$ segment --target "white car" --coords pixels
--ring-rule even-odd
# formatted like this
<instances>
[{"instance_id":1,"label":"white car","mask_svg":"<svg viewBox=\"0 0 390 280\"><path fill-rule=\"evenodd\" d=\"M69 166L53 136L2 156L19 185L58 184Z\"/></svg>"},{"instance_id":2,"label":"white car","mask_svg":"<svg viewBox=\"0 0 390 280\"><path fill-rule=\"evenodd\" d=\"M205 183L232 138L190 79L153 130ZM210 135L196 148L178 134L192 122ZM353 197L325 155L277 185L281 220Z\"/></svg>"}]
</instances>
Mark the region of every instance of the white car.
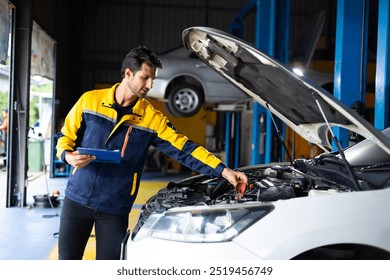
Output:
<instances>
[{"instance_id":1,"label":"white car","mask_svg":"<svg viewBox=\"0 0 390 280\"><path fill-rule=\"evenodd\" d=\"M244 103L252 99L238 88L222 77L210 68L195 55L187 52L185 48L179 47L158 56L164 68L158 70L158 74L151 89L148 94L148 97L164 102L165 107L172 116L181 117L190 117L196 114L204 104L210 108L216 107L220 104ZM331 92L333 89L333 75L328 73L312 69L303 69L304 75L311 79L324 88Z\"/></svg>"},{"instance_id":2,"label":"white car","mask_svg":"<svg viewBox=\"0 0 390 280\"><path fill-rule=\"evenodd\" d=\"M295 74L291 69L240 40L220 31L203 27L195 27L184 30L183 39L185 46L221 75L243 90L304 138L322 148L325 152L311 159L293 159L289 162L252 166L239 169L248 175L249 185L232 186L226 180L203 175L199 175L177 182L171 182L143 206L138 225L123 242L122 259L152 261L167 259L171 261L190 260L235 260L344 259L390 259L390 128L380 132L354 111L317 85L306 79ZM360 135L365 139L343 150L338 143L330 128L338 126ZM340 148L332 152L331 141Z\"/></svg>"}]
</instances>

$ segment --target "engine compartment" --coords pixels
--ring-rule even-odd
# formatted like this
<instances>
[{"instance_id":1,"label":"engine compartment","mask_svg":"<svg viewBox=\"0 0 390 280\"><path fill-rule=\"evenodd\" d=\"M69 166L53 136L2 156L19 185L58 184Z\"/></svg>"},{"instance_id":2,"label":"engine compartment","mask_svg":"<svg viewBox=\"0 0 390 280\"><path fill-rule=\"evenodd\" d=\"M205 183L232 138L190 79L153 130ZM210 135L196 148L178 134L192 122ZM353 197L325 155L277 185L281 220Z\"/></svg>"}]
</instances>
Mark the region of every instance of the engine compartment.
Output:
<instances>
[{"instance_id":1,"label":"engine compartment","mask_svg":"<svg viewBox=\"0 0 390 280\"><path fill-rule=\"evenodd\" d=\"M357 166L352 167L354 177L348 175L346 163L335 154L323 154L310 160L302 159L296 160L291 164L274 164L253 166L239 169L248 176L248 184L242 194L238 194L237 189L224 179L202 175L193 176L177 182L171 182L145 203L141 210L140 217L134 233L141 227L151 213L156 211L162 212L171 208L188 206L242 203L253 201L270 202L282 199L290 199L312 195L318 193L336 194L341 192L364 191L390 186L390 163L385 163Z\"/></svg>"}]
</instances>

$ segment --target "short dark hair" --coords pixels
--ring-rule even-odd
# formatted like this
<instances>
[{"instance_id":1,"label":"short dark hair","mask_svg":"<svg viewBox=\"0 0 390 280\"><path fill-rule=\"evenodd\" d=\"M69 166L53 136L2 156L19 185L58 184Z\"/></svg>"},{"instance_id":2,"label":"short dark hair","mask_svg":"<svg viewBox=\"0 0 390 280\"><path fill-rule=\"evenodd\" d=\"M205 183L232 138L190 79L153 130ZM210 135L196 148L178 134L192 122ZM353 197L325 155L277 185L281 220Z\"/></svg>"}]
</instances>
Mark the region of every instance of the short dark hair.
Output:
<instances>
[{"instance_id":1,"label":"short dark hair","mask_svg":"<svg viewBox=\"0 0 390 280\"><path fill-rule=\"evenodd\" d=\"M161 63L154 52L144 46L138 46L140 47L133 48L125 57L122 63L121 72L121 76L123 79L125 71L128 67L133 73L135 73L141 69L143 63L145 63L149 66L155 68L162 68L162 64Z\"/></svg>"}]
</instances>

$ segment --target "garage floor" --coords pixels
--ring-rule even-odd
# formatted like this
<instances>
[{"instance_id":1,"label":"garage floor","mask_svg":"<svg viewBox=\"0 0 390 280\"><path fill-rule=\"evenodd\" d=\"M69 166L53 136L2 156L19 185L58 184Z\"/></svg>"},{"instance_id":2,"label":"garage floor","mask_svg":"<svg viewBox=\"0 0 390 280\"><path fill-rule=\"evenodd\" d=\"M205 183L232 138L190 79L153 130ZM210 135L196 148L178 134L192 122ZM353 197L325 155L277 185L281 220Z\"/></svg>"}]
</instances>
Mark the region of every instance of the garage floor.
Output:
<instances>
[{"instance_id":1,"label":"garage floor","mask_svg":"<svg viewBox=\"0 0 390 280\"><path fill-rule=\"evenodd\" d=\"M1 223L0 232L0 260L36 260L57 259L57 242L60 216L61 212L61 203L56 207L31 207L35 201L33 195L39 195L50 194L56 190L60 191L59 200L63 199L63 195L67 180L67 178L49 178L49 174L39 173L29 174L27 193L27 206L20 208L16 207L4 208L0 208L0 219ZM173 174L165 175L159 172L144 173L141 183L141 189L130 216L130 224L129 228L132 229L137 221L140 209L144 202L161 188L166 186L168 181L177 181L190 175L188 174ZM93 232L92 234L83 259L95 259ZM5 183L5 174L3 171L0 179Z\"/></svg>"}]
</instances>

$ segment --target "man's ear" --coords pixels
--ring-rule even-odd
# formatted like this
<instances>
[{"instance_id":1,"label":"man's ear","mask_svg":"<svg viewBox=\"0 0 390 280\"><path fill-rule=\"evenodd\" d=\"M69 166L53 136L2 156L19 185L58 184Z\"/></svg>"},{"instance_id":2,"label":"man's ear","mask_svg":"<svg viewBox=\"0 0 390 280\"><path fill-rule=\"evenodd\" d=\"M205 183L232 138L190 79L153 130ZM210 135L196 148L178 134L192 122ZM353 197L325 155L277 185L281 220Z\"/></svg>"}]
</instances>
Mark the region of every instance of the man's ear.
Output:
<instances>
[{"instance_id":1,"label":"man's ear","mask_svg":"<svg viewBox=\"0 0 390 280\"><path fill-rule=\"evenodd\" d=\"M133 75L132 71L128 68L126 68L125 71L125 77L131 77Z\"/></svg>"}]
</instances>

